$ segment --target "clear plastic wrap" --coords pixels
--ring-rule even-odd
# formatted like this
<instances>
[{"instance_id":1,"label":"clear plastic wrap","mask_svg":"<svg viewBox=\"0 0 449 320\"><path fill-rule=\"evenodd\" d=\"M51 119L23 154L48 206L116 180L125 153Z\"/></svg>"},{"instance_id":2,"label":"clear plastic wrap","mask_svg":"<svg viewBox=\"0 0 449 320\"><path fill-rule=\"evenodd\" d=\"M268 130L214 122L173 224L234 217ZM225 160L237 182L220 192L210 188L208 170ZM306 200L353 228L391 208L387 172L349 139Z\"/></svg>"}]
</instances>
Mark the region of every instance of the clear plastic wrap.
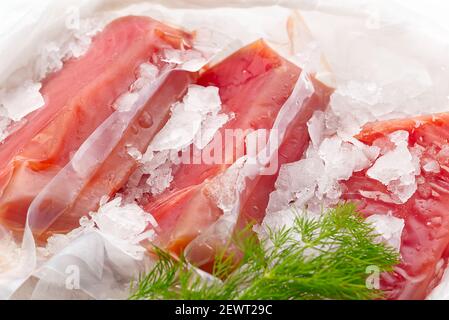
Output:
<instances>
[{"instance_id":1,"label":"clear plastic wrap","mask_svg":"<svg viewBox=\"0 0 449 320\"><path fill-rule=\"evenodd\" d=\"M3 10L12 19L0 19L0 30L9 30L0 35L0 103L3 94L29 80L38 83L42 78L42 69L36 53L48 57L47 44L52 42L58 44L89 43L89 37L80 39L84 26L71 23L79 17L93 17L91 28L101 26L115 17L130 14L147 15L167 23L199 31L196 45L212 55L227 47L248 43L259 38L265 38L279 52L307 69L311 61L304 62L306 54L297 59L296 52L322 52L326 60L318 59L319 66L312 64L312 70L320 80L335 85L337 89L330 106L339 134L343 137L354 134L365 122L400 116L445 111L449 108L449 85L446 80L449 75L449 44L444 29L405 9L396 1L310 1L304 0L194 1L172 0L149 3L136 0L47 1L20 1L13 4L2 4ZM76 154L69 165L46 187L32 205L21 246L18 250L18 263L0 274L0 298L10 298L15 292L17 297L50 298L126 298L127 283L151 265L150 259L136 259L115 246L97 230L81 235L47 261L39 257L29 225L33 228L44 229L56 216L37 221L35 210L48 194L61 194L64 203L79 190L83 180L75 177L85 177L92 173L98 163L116 143L129 120L142 104L138 101L132 111L116 113L96 131ZM197 246L226 242L238 218L238 200L209 230L191 243L187 250L188 255ZM307 86L307 79L301 78L292 97L295 103L284 106L276 122L277 127L285 127L292 112L311 93ZM81 276L78 291L67 290L67 268L74 265L81 267L78 271ZM239 186L259 169L243 165L239 179ZM85 157L87 150L102 150L94 157ZM8 231L0 229L0 241L5 241ZM60 52L56 56L62 57L79 49ZM146 99L153 93L155 86L145 92ZM328 66L336 77L329 79ZM236 200L242 191L236 188ZM26 34L28 41L20 41ZM300 15L291 10L302 10ZM436 292L433 298L441 297Z\"/></svg>"},{"instance_id":2,"label":"clear plastic wrap","mask_svg":"<svg viewBox=\"0 0 449 320\"><path fill-rule=\"evenodd\" d=\"M280 110L269 136L266 146L255 155L249 155L237 160L235 164L226 170L221 179L216 180L217 185L212 187L217 193L216 199L219 208L223 211L223 215L207 229L190 243L185 250L185 255L188 260L197 265L203 265L207 262L213 261L213 258L220 248L225 248L231 240L235 230L241 211L240 200L241 194L245 188L246 181L262 174L266 170L279 148L283 140L287 128L314 93L314 88L306 72L302 72L291 95Z\"/></svg>"}]
</instances>

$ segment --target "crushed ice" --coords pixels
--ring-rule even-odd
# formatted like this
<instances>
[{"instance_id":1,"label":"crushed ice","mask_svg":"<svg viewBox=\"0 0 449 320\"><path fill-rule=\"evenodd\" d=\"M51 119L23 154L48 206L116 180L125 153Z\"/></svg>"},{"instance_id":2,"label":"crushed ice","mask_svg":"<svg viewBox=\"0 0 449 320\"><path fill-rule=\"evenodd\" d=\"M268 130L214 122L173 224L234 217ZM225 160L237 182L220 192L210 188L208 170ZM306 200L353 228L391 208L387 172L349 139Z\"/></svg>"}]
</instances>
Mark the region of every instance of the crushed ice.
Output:
<instances>
[{"instance_id":1,"label":"crushed ice","mask_svg":"<svg viewBox=\"0 0 449 320\"><path fill-rule=\"evenodd\" d=\"M101 31L107 22L107 20L93 19L82 19L79 23L71 25L67 23L63 38L62 37L58 43L54 42L46 43L40 47L37 58L31 66L27 66L27 70L18 70L18 74L32 70L32 75L27 77L29 80L22 82L15 81L14 76L10 87L0 89L0 141L2 141L9 135L8 128L15 122L19 121L28 114L44 106L45 102L43 97L40 92L41 86L41 80L50 73L61 69L65 60L82 56L89 48L94 35Z\"/></svg>"},{"instance_id":2,"label":"crushed ice","mask_svg":"<svg viewBox=\"0 0 449 320\"><path fill-rule=\"evenodd\" d=\"M367 175L371 178L379 181L387 187L394 197L396 197L399 203L405 203L416 192L417 188L416 176L420 175L420 151L416 148L409 151L408 144L409 133L405 131L398 131L389 135L390 141L394 143L395 147L394 149L379 157L372 167L367 171Z\"/></svg>"},{"instance_id":3,"label":"crushed ice","mask_svg":"<svg viewBox=\"0 0 449 320\"><path fill-rule=\"evenodd\" d=\"M90 47L93 37L104 28L108 21L108 20L89 18L91 19L82 19L76 24L66 24L67 29L63 38L58 43L54 42L47 43L41 47L38 57L34 65L34 70L37 80L40 80L50 73L57 71L62 68L63 62L71 58L78 58L85 54Z\"/></svg>"},{"instance_id":4,"label":"crushed ice","mask_svg":"<svg viewBox=\"0 0 449 320\"><path fill-rule=\"evenodd\" d=\"M320 214L324 208L331 207L339 202L342 192L340 182L347 180L356 172L367 170L369 176L382 182L387 186L391 194L374 194L361 190L363 196L380 198L389 202L406 202L414 193L417 187L416 176L420 174L420 158L422 151L419 147L408 148L408 133L403 131L396 132L390 135L388 141L393 147L386 147L380 142L372 146L368 146L349 136L337 133L334 126L325 113L321 112L316 112L307 125L312 142L303 159L293 163L284 164L281 168L275 185L275 189L270 195L266 216L262 224L262 228L276 228L280 226L291 227L294 220L295 212L302 212L306 211L310 214ZM377 230L381 232L387 232L384 237L389 240L393 241L387 230Z\"/></svg>"},{"instance_id":5,"label":"crushed ice","mask_svg":"<svg viewBox=\"0 0 449 320\"><path fill-rule=\"evenodd\" d=\"M223 216L230 215L238 202L240 192L244 187L244 181L242 181L242 172L247 162L247 157L245 156L236 160L236 162L230 166L227 170L213 179L208 185L208 190L211 197L223 212Z\"/></svg>"},{"instance_id":6,"label":"crushed ice","mask_svg":"<svg viewBox=\"0 0 449 320\"><path fill-rule=\"evenodd\" d=\"M172 167L178 163L179 159L178 154L193 145L197 150L202 150L212 141L217 131L228 122L232 116L220 112L222 106L218 88L213 86L205 87L197 85L190 85L182 102L175 103L171 109L171 117L165 125L156 135L144 154L140 154L135 148L128 148L128 152L132 157L140 162L140 167L132 176L127 186L128 197L132 199L140 199L144 193L159 194L168 188L173 179L172 172ZM141 183L142 178L145 178L145 184Z\"/></svg>"},{"instance_id":7,"label":"crushed ice","mask_svg":"<svg viewBox=\"0 0 449 320\"><path fill-rule=\"evenodd\" d=\"M97 212L88 214L91 217L84 217L80 219L80 227L73 230L67 234L58 234L54 235L48 239L46 247L40 250L42 255L47 256L55 255L76 239L85 234L93 232L97 232L123 251L137 260L142 260L147 249L139 243L145 240L152 240L155 234L153 228L157 227L157 223L152 216L135 203L122 203L122 198L118 197L108 202L104 198Z\"/></svg>"},{"instance_id":8,"label":"crushed ice","mask_svg":"<svg viewBox=\"0 0 449 320\"><path fill-rule=\"evenodd\" d=\"M5 273L9 270L11 270L19 263L20 257L20 247L16 243L13 238L12 234L6 230L0 225L0 273Z\"/></svg>"},{"instance_id":9,"label":"crushed ice","mask_svg":"<svg viewBox=\"0 0 449 320\"><path fill-rule=\"evenodd\" d=\"M376 214L372 215L366 219L366 222L370 223L374 228L375 233L379 235L376 240L377 242L381 243L385 243L392 247L398 252L400 252L402 234L404 226L404 220L393 216L389 214Z\"/></svg>"},{"instance_id":10,"label":"crushed ice","mask_svg":"<svg viewBox=\"0 0 449 320\"><path fill-rule=\"evenodd\" d=\"M43 97L40 93L41 85L40 83L34 83L30 81L26 81L23 85L12 90L5 91L5 90L0 91L0 106L6 109L9 118L14 121L18 121L28 114L37 109L41 107L45 104Z\"/></svg>"},{"instance_id":11,"label":"crushed ice","mask_svg":"<svg viewBox=\"0 0 449 320\"><path fill-rule=\"evenodd\" d=\"M154 65L150 63L142 63L139 67L138 72L138 76L134 83L131 86L130 91L126 92L117 98L113 105L114 109L121 112L125 112L131 110L134 104L138 101L140 93L144 88L155 81L159 73L159 69Z\"/></svg>"},{"instance_id":12,"label":"crushed ice","mask_svg":"<svg viewBox=\"0 0 449 320\"><path fill-rule=\"evenodd\" d=\"M40 92L41 84L30 81L26 81L25 83L12 89L0 89L0 141L2 141L11 133L9 129L11 124L20 120L28 114L42 107L45 103L45 102Z\"/></svg>"},{"instance_id":13,"label":"crushed ice","mask_svg":"<svg viewBox=\"0 0 449 320\"><path fill-rule=\"evenodd\" d=\"M162 61L169 63L178 65L181 69L189 71L196 71L202 68L207 62L207 60L200 51L196 50L186 50L168 49L164 49L164 56L162 59Z\"/></svg>"},{"instance_id":14,"label":"crushed ice","mask_svg":"<svg viewBox=\"0 0 449 320\"><path fill-rule=\"evenodd\" d=\"M423 163L423 169L425 172L432 173L436 173L436 174L440 173L441 169L441 168L438 162L434 160L429 160L431 161L426 161L424 165Z\"/></svg>"},{"instance_id":15,"label":"crushed ice","mask_svg":"<svg viewBox=\"0 0 449 320\"><path fill-rule=\"evenodd\" d=\"M179 150L189 146L195 141L201 143L196 147L203 147L208 144L213 137L213 134L227 121L228 116L224 114L219 114L221 107L221 102L217 87L204 87L197 85L190 85L186 95L181 103L176 103L172 108L172 114L170 119L161 131L156 135L151 144L150 148L154 151ZM201 136L202 131L207 132L206 136L210 141ZM206 130L208 126L212 128L212 135L210 130Z\"/></svg>"},{"instance_id":16,"label":"crushed ice","mask_svg":"<svg viewBox=\"0 0 449 320\"><path fill-rule=\"evenodd\" d=\"M10 133L10 132L9 128L12 123L12 119L8 116L8 114L7 110L3 107L0 106L0 142L7 138L7 137Z\"/></svg>"}]
</instances>

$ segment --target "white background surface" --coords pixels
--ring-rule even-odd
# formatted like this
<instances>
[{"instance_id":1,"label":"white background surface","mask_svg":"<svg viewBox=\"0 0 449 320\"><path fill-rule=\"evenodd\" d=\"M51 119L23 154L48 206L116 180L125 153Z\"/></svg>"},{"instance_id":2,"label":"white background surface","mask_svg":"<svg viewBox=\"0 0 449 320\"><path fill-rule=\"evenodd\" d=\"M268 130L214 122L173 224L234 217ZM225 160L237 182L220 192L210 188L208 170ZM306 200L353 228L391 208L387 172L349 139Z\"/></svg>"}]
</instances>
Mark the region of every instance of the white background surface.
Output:
<instances>
[{"instance_id":1,"label":"white background surface","mask_svg":"<svg viewBox=\"0 0 449 320\"><path fill-rule=\"evenodd\" d=\"M448 17L449 13L449 1L445 0L399 0L404 5L409 7L415 11L426 16L431 19L443 26L449 29L449 21Z\"/></svg>"},{"instance_id":2,"label":"white background surface","mask_svg":"<svg viewBox=\"0 0 449 320\"><path fill-rule=\"evenodd\" d=\"M449 0L398 0L404 5L424 15L449 28L449 21L448 17L449 11ZM2 1L0 4L0 17L2 20L7 19L11 10L17 11L21 8L25 10L29 7L35 7L38 2L37 0L18 0L14 1ZM324 3L330 0L318 0L316 1ZM221 3L227 3L227 0L222 0ZM184 3L189 3L189 0L185 0ZM232 2L238 2L238 0L232 0ZM6 30L0 30L0 33L4 32ZM296 0L299 2L304 1L305 0ZM242 4L246 0L241 0ZM308 0L308 2L314 2L309 0ZM64 0L60 1L64 3Z\"/></svg>"}]
</instances>

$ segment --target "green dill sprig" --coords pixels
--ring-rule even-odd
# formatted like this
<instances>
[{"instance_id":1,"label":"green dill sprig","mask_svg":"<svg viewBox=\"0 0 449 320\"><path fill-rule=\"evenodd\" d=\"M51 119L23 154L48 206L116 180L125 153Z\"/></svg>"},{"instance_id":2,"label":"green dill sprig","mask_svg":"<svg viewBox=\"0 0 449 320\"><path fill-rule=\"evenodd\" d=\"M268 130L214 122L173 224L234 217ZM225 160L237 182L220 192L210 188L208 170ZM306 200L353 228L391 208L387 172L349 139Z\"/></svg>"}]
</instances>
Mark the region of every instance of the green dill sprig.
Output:
<instances>
[{"instance_id":1,"label":"green dill sprig","mask_svg":"<svg viewBox=\"0 0 449 320\"><path fill-rule=\"evenodd\" d=\"M372 228L356 210L355 204L347 203L330 210L317 218L311 218L300 214L292 227L268 232L267 239L259 241L256 236L248 236L248 232L242 232L246 237L235 237L230 245L234 250L224 249L217 255L210 278L206 280L197 269L187 263L183 257L176 259L162 250L156 249L159 260L151 271L133 284L131 299L168 299L205 300L209 299L224 300L242 300L275 299L279 300L298 299L378 299L383 297L383 292L378 289L370 289L366 284L368 267L374 267L381 272L390 272L398 262L398 255L394 249L375 241L377 236ZM238 252L238 260L232 252Z\"/></svg>"}]
</instances>

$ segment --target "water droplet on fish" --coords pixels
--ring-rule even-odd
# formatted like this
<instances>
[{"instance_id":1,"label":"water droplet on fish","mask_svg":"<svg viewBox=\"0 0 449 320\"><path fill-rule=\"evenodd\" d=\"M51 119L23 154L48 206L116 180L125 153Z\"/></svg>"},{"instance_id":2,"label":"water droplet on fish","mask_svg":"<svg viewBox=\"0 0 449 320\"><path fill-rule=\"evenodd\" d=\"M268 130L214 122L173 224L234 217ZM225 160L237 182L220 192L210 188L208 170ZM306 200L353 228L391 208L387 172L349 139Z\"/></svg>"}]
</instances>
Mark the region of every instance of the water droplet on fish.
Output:
<instances>
[{"instance_id":1,"label":"water droplet on fish","mask_svg":"<svg viewBox=\"0 0 449 320\"><path fill-rule=\"evenodd\" d=\"M139 125L143 128L150 128L153 124L153 119L151 115L147 112L143 112L143 113L140 117L138 123L139 121Z\"/></svg>"}]
</instances>

